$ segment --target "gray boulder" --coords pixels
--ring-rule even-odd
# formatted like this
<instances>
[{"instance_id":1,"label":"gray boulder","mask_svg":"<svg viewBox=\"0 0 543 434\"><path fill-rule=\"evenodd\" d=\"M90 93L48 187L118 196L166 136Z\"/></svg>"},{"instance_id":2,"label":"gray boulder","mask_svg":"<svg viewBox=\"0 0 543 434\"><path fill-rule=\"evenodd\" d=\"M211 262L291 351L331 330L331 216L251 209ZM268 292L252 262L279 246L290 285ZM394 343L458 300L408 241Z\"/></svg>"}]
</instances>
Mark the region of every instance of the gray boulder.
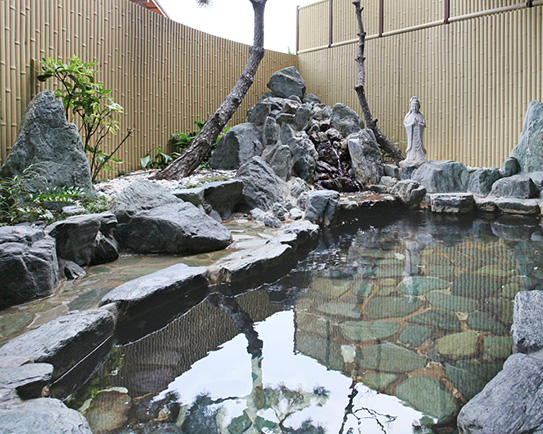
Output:
<instances>
[{"instance_id":1,"label":"gray boulder","mask_svg":"<svg viewBox=\"0 0 543 434\"><path fill-rule=\"evenodd\" d=\"M504 162L501 169L500 170L503 177L509 177L518 174L521 170L519 163L517 159L513 157L508 157Z\"/></svg>"},{"instance_id":2,"label":"gray boulder","mask_svg":"<svg viewBox=\"0 0 543 434\"><path fill-rule=\"evenodd\" d=\"M294 125L297 130L302 131L306 129L311 119L312 113L312 109L311 105L306 103L299 107L295 114L295 120Z\"/></svg>"},{"instance_id":3,"label":"gray boulder","mask_svg":"<svg viewBox=\"0 0 543 434\"><path fill-rule=\"evenodd\" d=\"M321 102L319 98L319 97L314 94L310 93L307 93L302 100L304 104L305 103L320 104Z\"/></svg>"},{"instance_id":4,"label":"gray boulder","mask_svg":"<svg viewBox=\"0 0 543 434\"><path fill-rule=\"evenodd\" d=\"M475 208L475 202L472 194L468 193L439 193L435 194L430 194L430 204L432 212L439 213L448 213L461 214L472 213Z\"/></svg>"},{"instance_id":5,"label":"gray boulder","mask_svg":"<svg viewBox=\"0 0 543 434\"><path fill-rule=\"evenodd\" d=\"M348 149L351 157L352 165L356 179L364 189L370 185L378 184L385 171L382 155L373 132L367 128L356 133L351 134L348 138Z\"/></svg>"},{"instance_id":6,"label":"gray boulder","mask_svg":"<svg viewBox=\"0 0 543 434\"><path fill-rule=\"evenodd\" d=\"M227 218L231 216L232 211L242 198L243 186L243 181L233 179L233 180L208 183L203 186L204 194L204 200L216 211L220 214L222 218Z\"/></svg>"},{"instance_id":7,"label":"gray boulder","mask_svg":"<svg viewBox=\"0 0 543 434\"><path fill-rule=\"evenodd\" d=\"M534 100L530 103L526 113L522 132L521 132L518 145L511 150L510 157L516 158L522 171L527 172L543 171L543 103Z\"/></svg>"},{"instance_id":8,"label":"gray boulder","mask_svg":"<svg viewBox=\"0 0 543 434\"><path fill-rule=\"evenodd\" d=\"M292 167L292 152L290 146L280 144L274 148L273 151L267 160L266 160L277 175L280 178L286 181L290 178Z\"/></svg>"},{"instance_id":9,"label":"gray boulder","mask_svg":"<svg viewBox=\"0 0 543 434\"><path fill-rule=\"evenodd\" d=\"M508 214L531 215L539 215L541 212L539 203L539 199L522 199L507 197L500 197L495 200L495 204L499 210L503 212Z\"/></svg>"},{"instance_id":10,"label":"gray boulder","mask_svg":"<svg viewBox=\"0 0 543 434\"><path fill-rule=\"evenodd\" d=\"M110 208L117 218L119 223L114 231L114 237L118 242L121 249L126 249L141 253L196 253L223 249L230 244L232 240L230 232L211 217L205 214L192 204L181 200L166 188L148 181L135 181L120 193Z\"/></svg>"},{"instance_id":11,"label":"gray boulder","mask_svg":"<svg viewBox=\"0 0 543 434\"><path fill-rule=\"evenodd\" d=\"M190 203L180 201L176 203L163 205L136 213L128 219L120 221L114 232L114 236L118 241L120 247L137 253L167 253L176 254L208 252L226 248L232 241L231 234L225 227Z\"/></svg>"},{"instance_id":12,"label":"gray boulder","mask_svg":"<svg viewBox=\"0 0 543 434\"><path fill-rule=\"evenodd\" d=\"M423 164L414 171L411 178L426 188L428 193L440 193L465 192L467 187L469 176L468 172L465 166L461 163L449 160L431 161Z\"/></svg>"},{"instance_id":13,"label":"gray boulder","mask_svg":"<svg viewBox=\"0 0 543 434\"><path fill-rule=\"evenodd\" d=\"M305 82L301 75L294 66L290 66L274 73L272 75L267 85L274 95L283 98L288 98L291 96L296 96L301 99L304 97L306 89Z\"/></svg>"},{"instance_id":14,"label":"gray boulder","mask_svg":"<svg viewBox=\"0 0 543 434\"><path fill-rule=\"evenodd\" d=\"M248 110L247 115L247 122L251 123L259 127L263 125L271 113L272 109L272 105L270 101L265 98L257 102L255 106Z\"/></svg>"},{"instance_id":15,"label":"gray boulder","mask_svg":"<svg viewBox=\"0 0 543 434\"><path fill-rule=\"evenodd\" d=\"M115 325L114 315L109 310L99 309L97 310L73 311L24 334L0 347L0 356L21 356L34 363L48 363L54 366L54 372L53 379L57 379L90 353L112 335Z\"/></svg>"},{"instance_id":16,"label":"gray boulder","mask_svg":"<svg viewBox=\"0 0 543 434\"><path fill-rule=\"evenodd\" d=\"M278 142L279 138L280 127L274 118L270 116L268 116L265 121L262 136L262 140L264 147L272 146Z\"/></svg>"},{"instance_id":17,"label":"gray boulder","mask_svg":"<svg viewBox=\"0 0 543 434\"><path fill-rule=\"evenodd\" d=\"M483 390L465 405L460 412L457 420L460 431L465 434L527 434L538 432L543 426L543 354L541 351L529 355L518 353L511 356L507 359L502 370L485 386Z\"/></svg>"},{"instance_id":18,"label":"gray boulder","mask_svg":"<svg viewBox=\"0 0 543 434\"><path fill-rule=\"evenodd\" d=\"M51 295L58 279L58 264L54 239L46 234L43 230L28 226L11 226L0 227L0 308L4 308L39 298Z\"/></svg>"},{"instance_id":19,"label":"gray boulder","mask_svg":"<svg viewBox=\"0 0 543 434\"><path fill-rule=\"evenodd\" d=\"M210 160L211 167L218 169L237 169L244 163L254 156L260 156L263 150L262 135L258 129L252 123L244 123L235 126L228 131L219 141L215 150Z\"/></svg>"},{"instance_id":20,"label":"gray boulder","mask_svg":"<svg viewBox=\"0 0 543 434\"><path fill-rule=\"evenodd\" d=\"M190 267L184 264L177 264L164 269L127 282L119 286L103 297L99 304L101 306L114 303L123 317L128 316L134 316L140 312L152 310L151 307L157 307L171 303L177 299L183 299L189 292L196 291L205 292L208 281L207 267Z\"/></svg>"},{"instance_id":21,"label":"gray boulder","mask_svg":"<svg viewBox=\"0 0 543 434\"><path fill-rule=\"evenodd\" d=\"M496 168L476 168L476 169L469 171L469 177L467 187L467 191L471 193L482 195L487 195L491 192L493 184L502 177L500 170Z\"/></svg>"},{"instance_id":22,"label":"gray boulder","mask_svg":"<svg viewBox=\"0 0 543 434\"><path fill-rule=\"evenodd\" d=\"M92 431L85 417L76 411L67 407L59 400L51 398L39 398L21 402L12 403L0 409L0 424L3 434L33 434L40 433L63 434L92 434Z\"/></svg>"},{"instance_id":23,"label":"gray boulder","mask_svg":"<svg viewBox=\"0 0 543 434\"><path fill-rule=\"evenodd\" d=\"M117 242L112 236L112 230L117 224L117 220L114 214L110 213L104 213L100 214L93 214L73 216L63 221L57 222L51 225L46 229L47 233L56 240L56 246L57 256L65 260L72 261L81 266L95 265L113 261L119 257Z\"/></svg>"},{"instance_id":24,"label":"gray boulder","mask_svg":"<svg viewBox=\"0 0 543 434\"><path fill-rule=\"evenodd\" d=\"M323 190L321 191L310 191L302 194L298 200L298 205L303 209L305 209L304 219L316 224L323 226L328 226L334 223L338 216L340 207L339 204L340 195L337 191Z\"/></svg>"},{"instance_id":25,"label":"gray boulder","mask_svg":"<svg viewBox=\"0 0 543 434\"><path fill-rule=\"evenodd\" d=\"M271 209L274 203L279 202L283 202L288 195L289 189L285 181L278 177L272 168L260 157L254 157L241 166L236 173L236 178L241 179L244 183L242 205L247 209L258 208L267 211Z\"/></svg>"},{"instance_id":26,"label":"gray boulder","mask_svg":"<svg viewBox=\"0 0 543 434\"><path fill-rule=\"evenodd\" d=\"M25 357L0 357L0 390L15 389L19 398L26 399L38 398L42 396L43 387L48 386L52 381L54 367L50 364L42 363L30 363L24 364Z\"/></svg>"},{"instance_id":27,"label":"gray boulder","mask_svg":"<svg viewBox=\"0 0 543 434\"><path fill-rule=\"evenodd\" d=\"M493 196L508 197L513 197L522 199L526 199L536 197L539 193L537 188L533 181L527 176L522 174L518 174L507 178L500 179L493 184L490 194Z\"/></svg>"},{"instance_id":28,"label":"gray boulder","mask_svg":"<svg viewBox=\"0 0 543 434\"><path fill-rule=\"evenodd\" d=\"M314 145L304 132L301 137L294 137L289 140L288 143L292 156L292 174L306 181L311 181L313 180L318 158L318 154Z\"/></svg>"},{"instance_id":29,"label":"gray boulder","mask_svg":"<svg viewBox=\"0 0 543 434\"><path fill-rule=\"evenodd\" d=\"M333 126L345 137L353 133L357 133L364 128L364 123L360 116L353 110L345 105L337 102L332 109L330 120Z\"/></svg>"},{"instance_id":30,"label":"gray boulder","mask_svg":"<svg viewBox=\"0 0 543 434\"><path fill-rule=\"evenodd\" d=\"M64 109L61 101L56 99L53 92L46 90L35 96L26 109L22 118L19 134L13 147L0 171L0 177L11 177L23 174L27 168L31 172L25 181L27 190L32 193L44 192L54 188L72 187L80 188L85 196L94 197L95 193L91 180L90 169L76 125L67 122Z\"/></svg>"},{"instance_id":31,"label":"gray boulder","mask_svg":"<svg viewBox=\"0 0 543 434\"><path fill-rule=\"evenodd\" d=\"M511 330L513 341L513 352L531 353L543 350L543 291L535 290L530 291L521 291L516 294L514 302L514 309L513 324Z\"/></svg>"},{"instance_id":32,"label":"gray boulder","mask_svg":"<svg viewBox=\"0 0 543 434\"><path fill-rule=\"evenodd\" d=\"M419 184L418 182L410 180L403 180L397 182L393 184L392 188L390 189L390 193L399 197L402 202L410 209L414 209L418 207L420 203L426 194L426 189ZM395 180L397 178L390 178Z\"/></svg>"}]
</instances>

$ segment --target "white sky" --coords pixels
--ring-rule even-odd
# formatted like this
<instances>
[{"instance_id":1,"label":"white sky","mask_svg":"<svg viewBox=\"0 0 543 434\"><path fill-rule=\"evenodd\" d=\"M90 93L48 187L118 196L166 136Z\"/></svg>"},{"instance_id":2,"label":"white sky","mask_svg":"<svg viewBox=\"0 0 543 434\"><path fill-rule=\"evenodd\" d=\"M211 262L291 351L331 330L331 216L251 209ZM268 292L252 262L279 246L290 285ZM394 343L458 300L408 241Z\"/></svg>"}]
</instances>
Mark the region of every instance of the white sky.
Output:
<instances>
[{"instance_id":1,"label":"white sky","mask_svg":"<svg viewBox=\"0 0 543 434\"><path fill-rule=\"evenodd\" d=\"M171 19L193 28L218 36L251 45L253 38L253 10L249 0L212 0L211 5L207 7L199 7L196 0L157 0ZM268 0L266 5L265 18L265 48L281 52L296 51L296 5L304 6L313 3L319 0Z\"/></svg>"}]
</instances>

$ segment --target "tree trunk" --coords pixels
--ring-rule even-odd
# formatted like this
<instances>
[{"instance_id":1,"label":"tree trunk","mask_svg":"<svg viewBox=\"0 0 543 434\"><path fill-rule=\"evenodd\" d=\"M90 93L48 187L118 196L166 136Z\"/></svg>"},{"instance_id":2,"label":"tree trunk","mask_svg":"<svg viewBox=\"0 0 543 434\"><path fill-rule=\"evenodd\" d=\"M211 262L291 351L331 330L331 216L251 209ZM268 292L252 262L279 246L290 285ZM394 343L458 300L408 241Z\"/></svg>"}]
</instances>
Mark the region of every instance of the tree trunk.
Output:
<instances>
[{"instance_id":1,"label":"tree trunk","mask_svg":"<svg viewBox=\"0 0 543 434\"><path fill-rule=\"evenodd\" d=\"M372 130L380 147L392 157L397 164L406 158L399 148L390 141L380 129L377 125L377 118L373 118L365 93L365 58L364 54L365 50L365 39L366 35L363 24L361 13L363 8L360 4L360 0L355 0L353 3L355 7L359 31L359 51L356 59L358 68L358 79L355 88L367 127Z\"/></svg>"},{"instance_id":2,"label":"tree trunk","mask_svg":"<svg viewBox=\"0 0 543 434\"><path fill-rule=\"evenodd\" d=\"M226 125L240 105L253 82L256 73L264 54L264 15L266 0L249 0L252 4L254 12L254 38L253 45L250 49L250 56L243 72L230 92L215 113L208 118L202 129L185 152L173 162L155 175L155 179L180 179L191 174L199 166Z\"/></svg>"}]
</instances>

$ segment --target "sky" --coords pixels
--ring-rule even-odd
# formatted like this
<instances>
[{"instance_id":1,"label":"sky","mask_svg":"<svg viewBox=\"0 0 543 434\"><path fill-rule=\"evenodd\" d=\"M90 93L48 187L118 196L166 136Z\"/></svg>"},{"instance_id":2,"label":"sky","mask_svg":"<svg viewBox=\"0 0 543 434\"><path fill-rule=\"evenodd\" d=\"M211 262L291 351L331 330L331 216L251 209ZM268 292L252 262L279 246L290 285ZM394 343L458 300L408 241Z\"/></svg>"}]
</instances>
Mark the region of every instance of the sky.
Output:
<instances>
[{"instance_id":1,"label":"sky","mask_svg":"<svg viewBox=\"0 0 543 434\"><path fill-rule=\"evenodd\" d=\"M211 5L206 7L199 7L196 0L157 0L171 19L193 28L218 36L251 45L253 38L253 10L249 0L212 0ZM317 2L319 0L268 0L266 5L265 18L265 48L272 50L284 52L296 52L296 5L303 6Z\"/></svg>"}]
</instances>

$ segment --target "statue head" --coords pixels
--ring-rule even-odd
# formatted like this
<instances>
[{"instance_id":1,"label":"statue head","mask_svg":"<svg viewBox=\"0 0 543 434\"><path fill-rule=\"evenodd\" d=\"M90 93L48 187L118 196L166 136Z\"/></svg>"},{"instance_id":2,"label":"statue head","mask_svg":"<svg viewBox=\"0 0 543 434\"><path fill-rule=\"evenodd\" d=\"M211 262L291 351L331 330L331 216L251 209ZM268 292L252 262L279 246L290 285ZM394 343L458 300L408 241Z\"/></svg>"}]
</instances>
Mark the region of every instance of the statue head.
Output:
<instances>
[{"instance_id":1,"label":"statue head","mask_svg":"<svg viewBox=\"0 0 543 434\"><path fill-rule=\"evenodd\" d=\"M410 111L412 111L419 112L421 104L420 103L419 99L415 96L413 96L410 100Z\"/></svg>"}]
</instances>

